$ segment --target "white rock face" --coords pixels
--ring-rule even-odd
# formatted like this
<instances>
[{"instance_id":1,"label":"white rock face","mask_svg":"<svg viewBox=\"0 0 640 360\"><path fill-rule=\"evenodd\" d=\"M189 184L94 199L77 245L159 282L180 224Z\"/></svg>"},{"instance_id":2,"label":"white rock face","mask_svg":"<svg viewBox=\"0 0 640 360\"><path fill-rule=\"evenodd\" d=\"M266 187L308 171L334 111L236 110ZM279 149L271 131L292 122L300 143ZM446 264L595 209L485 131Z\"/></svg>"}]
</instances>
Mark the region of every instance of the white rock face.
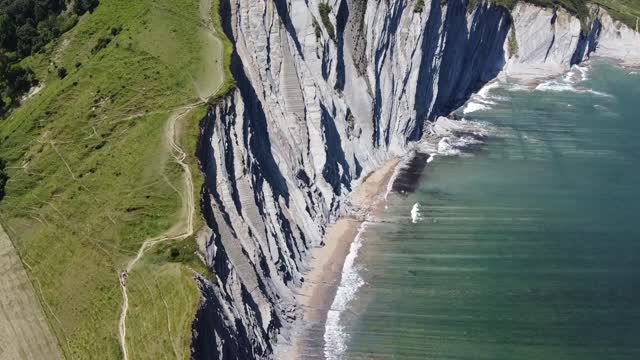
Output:
<instances>
[{"instance_id":1,"label":"white rock face","mask_svg":"<svg viewBox=\"0 0 640 360\"><path fill-rule=\"evenodd\" d=\"M512 12L515 25L514 27L519 51L509 59L505 68L505 73L512 77L528 78L553 75L566 71L571 66L571 60L579 42L581 29L580 21L563 10L557 11L537 7L524 3L518 3Z\"/></svg>"},{"instance_id":2,"label":"white rock face","mask_svg":"<svg viewBox=\"0 0 640 360\"><path fill-rule=\"evenodd\" d=\"M434 131L450 131L457 127L444 119L435 128L426 124L456 109L495 76L547 76L567 70L573 62L582 62L592 51L625 61L638 61L640 48L637 34L614 22L603 11L599 11L599 24L590 37L580 37L580 23L561 10L556 13L529 5L518 5L511 16L504 8L483 4L469 13L463 0L449 0L444 7L439 0L414 13L415 0L332 0L330 17L336 38L332 40L318 13L319 0L222 0L222 15L228 35L236 45L237 54L231 62L238 88L213 107L203 123L200 159L206 177L202 208L212 235L205 244L206 260L218 278L215 284L202 279L203 303L194 325L193 357L229 359L272 358L275 341L287 342L290 325L299 314L292 291L303 282L310 250L321 244L327 224L339 216L350 192L369 173L391 158L407 154L423 136L433 136ZM509 58L507 39L514 25L519 51Z\"/></svg>"},{"instance_id":3,"label":"white rock face","mask_svg":"<svg viewBox=\"0 0 640 360\"><path fill-rule=\"evenodd\" d=\"M614 21L606 11L596 7L592 7L592 12L599 20L602 29L599 35L597 49L594 54L595 56L608 58L620 61L623 65L636 67L640 65L640 33L636 32L625 25L619 22Z\"/></svg>"}]
</instances>

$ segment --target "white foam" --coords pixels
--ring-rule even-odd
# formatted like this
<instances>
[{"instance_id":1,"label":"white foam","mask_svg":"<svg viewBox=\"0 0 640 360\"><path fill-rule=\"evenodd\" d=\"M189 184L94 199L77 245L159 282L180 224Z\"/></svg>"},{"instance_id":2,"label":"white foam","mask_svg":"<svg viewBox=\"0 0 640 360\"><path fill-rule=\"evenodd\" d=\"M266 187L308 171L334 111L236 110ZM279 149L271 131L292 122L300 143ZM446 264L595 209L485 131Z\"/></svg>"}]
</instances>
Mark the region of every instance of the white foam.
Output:
<instances>
[{"instance_id":1,"label":"white foam","mask_svg":"<svg viewBox=\"0 0 640 360\"><path fill-rule=\"evenodd\" d=\"M459 150L454 149L451 143L451 141L449 137L444 137L438 142L437 149L438 154L448 156L455 155L459 154Z\"/></svg>"},{"instance_id":2,"label":"white foam","mask_svg":"<svg viewBox=\"0 0 640 360\"><path fill-rule=\"evenodd\" d=\"M387 184L386 191L384 195L384 199L386 200L389 194L392 192L393 186L397 178L398 177L402 167L402 163L396 166L392 175L389 180Z\"/></svg>"},{"instance_id":3,"label":"white foam","mask_svg":"<svg viewBox=\"0 0 640 360\"><path fill-rule=\"evenodd\" d=\"M500 84L498 81L494 81L487 84L480 89L477 94L479 97L484 98L486 99L490 97L490 91L500 86Z\"/></svg>"},{"instance_id":4,"label":"white foam","mask_svg":"<svg viewBox=\"0 0 640 360\"><path fill-rule=\"evenodd\" d=\"M609 94L597 91L590 89L583 89L574 87L571 83L564 81L551 80L540 84L536 86L535 90L544 92L548 91L555 92L563 92L584 93L588 93L599 96L606 97L613 97Z\"/></svg>"},{"instance_id":5,"label":"white foam","mask_svg":"<svg viewBox=\"0 0 640 360\"><path fill-rule=\"evenodd\" d=\"M435 154L428 154L430 155L426 162L427 164L432 162L435 158Z\"/></svg>"},{"instance_id":6,"label":"white foam","mask_svg":"<svg viewBox=\"0 0 640 360\"><path fill-rule=\"evenodd\" d=\"M585 81L588 80L588 74L589 68L586 66L584 66L574 65L573 68L577 69L579 72L581 76L581 81Z\"/></svg>"},{"instance_id":7,"label":"white foam","mask_svg":"<svg viewBox=\"0 0 640 360\"><path fill-rule=\"evenodd\" d=\"M484 86L475 94L471 96L470 100L463 109L463 113L465 114L477 111L489 109L491 105L497 105L496 101L503 101L507 99L496 95L492 95L491 92L494 89L500 87L501 83L498 81L494 81L489 83Z\"/></svg>"},{"instance_id":8,"label":"white foam","mask_svg":"<svg viewBox=\"0 0 640 360\"><path fill-rule=\"evenodd\" d=\"M574 65L565 75L561 80L552 80L544 82L536 86L534 90L541 91L563 92L586 93L604 97L613 97L609 94L593 90L574 86L576 83L588 80L588 75L590 68L586 66L582 66ZM578 79L575 78L579 75Z\"/></svg>"},{"instance_id":9,"label":"white foam","mask_svg":"<svg viewBox=\"0 0 640 360\"><path fill-rule=\"evenodd\" d=\"M506 88L507 91L517 92L518 91L530 91L531 89L532 88L526 85L515 83L510 83Z\"/></svg>"},{"instance_id":10,"label":"white foam","mask_svg":"<svg viewBox=\"0 0 640 360\"><path fill-rule=\"evenodd\" d=\"M565 91L570 92L576 92L577 90L570 84L553 80L552 81L548 81L540 84L536 86L535 90L540 91L548 91L561 92Z\"/></svg>"},{"instance_id":11,"label":"white foam","mask_svg":"<svg viewBox=\"0 0 640 360\"><path fill-rule=\"evenodd\" d=\"M355 266L355 260L362 245L363 241L363 234L369 222L365 221L360 226L357 234L350 247L350 251L345 260L342 271L341 280L331 307L327 314L327 319L325 325L324 339L325 343L324 348L324 355L327 360L335 360L342 359L347 347L346 343L349 337L344 328L340 323L340 319L341 313L347 309L348 305L355 297L357 291L364 283Z\"/></svg>"},{"instance_id":12,"label":"white foam","mask_svg":"<svg viewBox=\"0 0 640 360\"><path fill-rule=\"evenodd\" d=\"M411 211L411 215L412 223L416 223L420 220L421 216L420 211L420 205L419 203L415 203L412 208Z\"/></svg>"},{"instance_id":13,"label":"white foam","mask_svg":"<svg viewBox=\"0 0 640 360\"><path fill-rule=\"evenodd\" d=\"M472 101L467 104L463 110L463 113L466 114L477 111L489 109L489 106L486 105L478 102L474 102Z\"/></svg>"},{"instance_id":14,"label":"white foam","mask_svg":"<svg viewBox=\"0 0 640 360\"><path fill-rule=\"evenodd\" d=\"M636 71L632 71L628 73L631 75L635 75L640 74Z\"/></svg>"}]
</instances>

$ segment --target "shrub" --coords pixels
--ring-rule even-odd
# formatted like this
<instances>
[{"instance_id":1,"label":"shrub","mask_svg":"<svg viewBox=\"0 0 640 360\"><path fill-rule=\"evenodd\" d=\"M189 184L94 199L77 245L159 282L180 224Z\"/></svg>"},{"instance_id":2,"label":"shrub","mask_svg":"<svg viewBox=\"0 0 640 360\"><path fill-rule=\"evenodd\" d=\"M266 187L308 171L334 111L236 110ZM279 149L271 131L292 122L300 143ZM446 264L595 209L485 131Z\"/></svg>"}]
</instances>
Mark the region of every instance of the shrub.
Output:
<instances>
[{"instance_id":1,"label":"shrub","mask_svg":"<svg viewBox=\"0 0 640 360\"><path fill-rule=\"evenodd\" d=\"M425 6L424 0L417 0L414 8L414 12L416 13L420 13L424 10L424 6Z\"/></svg>"},{"instance_id":2,"label":"shrub","mask_svg":"<svg viewBox=\"0 0 640 360\"><path fill-rule=\"evenodd\" d=\"M516 57L518 56L518 51L519 49L516 34L515 28L516 27L512 26L512 30L509 36L508 43L508 52L509 58Z\"/></svg>"},{"instance_id":3,"label":"shrub","mask_svg":"<svg viewBox=\"0 0 640 360\"><path fill-rule=\"evenodd\" d=\"M319 4L319 11L321 19L326 30L329 36L332 40L335 40L335 29L331 21L329 16L332 10L332 8L328 3L324 2Z\"/></svg>"},{"instance_id":4,"label":"shrub","mask_svg":"<svg viewBox=\"0 0 640 360\"><path fill-rule=\"evenodd\" d=\"M98 6L99 2L99 0L77 0L74 5L74 12L78 14L79 15L81 15L87 12L93 12L94 9Z\"/></svg>"},{"instance_id":5,"label":"shrub","mask_svg":"<svg viewBox=\"0 0 640 360\"><path fill-rule=\"evenodd\" d=\"M111 31L111 35L115 37L116 36L122 31L122 26L117 26L119 27L112 27L110 33Z\"/></svg>"},{"instance_id":6,"label":"shrub","mask_svg":"<svg viewBox=\"0 0 640 360\"><path fill-rule=\"evenodd\" d=\"M6 166L4 161L0 159L0 201L4 198L5 194L5 187L6 183L8 180L8 176L5 171Z\"/></svg>"},{"instance_id":7,"label":"shrub","mask_svg":"<svg viewBox=\"0 0 640 360\"><path fill-rule=\"evenodd\" d=\"M96 54L97 53L108 46L112 39L109 37L103 37L99 38L96 44L91 50L92 54Z\"/></svg>"},{"instance_id":8,"label":"shrub","mask_svg":"<svg viewBox=\"0 0 640 360\"><path fill-rule=\"evenodd\" d=\"M68 72L66 68L62 67L59 67L61 68L58 68L57 74L60 79L64 79L67 76Z\"/></svg>"}]
</instances>

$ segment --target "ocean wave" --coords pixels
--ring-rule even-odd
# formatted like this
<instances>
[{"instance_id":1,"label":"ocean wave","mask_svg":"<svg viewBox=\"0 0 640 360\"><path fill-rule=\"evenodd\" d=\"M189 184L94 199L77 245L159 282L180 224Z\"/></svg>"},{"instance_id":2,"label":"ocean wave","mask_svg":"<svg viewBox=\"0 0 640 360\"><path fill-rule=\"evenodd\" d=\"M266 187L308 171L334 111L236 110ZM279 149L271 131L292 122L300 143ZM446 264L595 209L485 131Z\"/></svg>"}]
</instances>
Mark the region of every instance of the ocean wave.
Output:
<instances>
[{"instance_id":1,"label":"ocean wave","mask_svg":"<svg viewBox=\"0 0 640 360\"><path fill-rule=\"evenodd\" d=\"M349 336L344 327L340 323L340 317L342 312L346 310L349 303L354 299L359 288L364 285L364 281L360 275L355 265L355 260L363 243L363 234L369 222L365 221L360 226L357 234L350 247L350 251L345 260L342 271L341 280L331 307L327 314L327 319L325 324L324 341L324 355L327 360L335 360L342 359L347 349L347 343Z\"/></svg>"},{"instance_id":2,"label":"ocean wave","mask_svg":"<svg viewBox=\"0 0 640 360\"><path fill-rule=\"evenodd\" d=\"M420 208L420 204L419 203L415 203L412 208L411 211L411 215L412 223L417 223L421 218Z\"/></svg>"},{"instance_id":3,"label":"ocean wave","mask_svg":"<svg viewBox=\"0 0 640 360\"><path fill-rule=\"evenodd\" d=\"M589 66L583 66L573 65L570 70L566 73L562 79L558 80L550 80L542 83L536 86L534 90L540 91L561 92L586 93L603 97L612 97L612 95L586 88L578 87L574 86L589 79L588 75L590 70Z\"/></svg>"},{"instance_id":4,"label":"ocean wave","mask_svg":"<svg viewBox=\"0 0 640 360\"><path fill-rule=\"evenodd\" d=\"M390 178L387 184L386 189L384 196L384 199L387 200L389 194L392 192L394 183L399 175L401 170L404 166L404 162L399 163L401 164L396 165L396 166L393 173Z\"/></svg>"},{"instance_id":5,"label":"ocean wave","mask_svg":"<svg viewBox=\"0 0 640 360\"><path fill-rule=\"evenodd\" d=\"M574 69L575 67L580 73L581 77L581 81L585 81L588 80L588 73L590 69L589 67L585 66L574 65Z\"/></svg>"},{"instance_id":6,"label":"ocean wave","mask_svg":"<svg viewBox=\"0 0 640 360\"><path fill-rule=\"evenodd\" d=\"M481 103L477 103L472 101L473 102L470 102L465 106L463 110L463 114L466 114L482 110L486 110L490 108L489 106Z\"/></svg>"},{"instance_id":7,"label":"ocean wave","mask_svg":"<svg viewBox=\"0 0 640 360\"><path fill-rule=\"evenodd\" d=\"M542 83L536 86L535 90L539 91L548 92L546 91L555 92L564 92L583 93L587 93L603 97L612 97L612 95L602 92L597 91L590 89L577 88L571 83L566 81L550 80Z\"/></svg>"},{"instance_id":8,"label":"ocean wave","mask_svg":"<svg viewBox=\"0 0 640 360\"><path fill-rule=\"evenodd\" d=\"M522 91L523 92L527 92L531 90L531 87L526 85L515 83L507 83L505 87L504 86L505 90L512 92L518 92Z\"/></svg>"},{"instance_id":9,"label":"ocean wave","mask_svg":"<svg viewBox=\"0 0 640 360\"><path fill-rule=\"evenodd\" d=\"M471 113L472 112L490 109L491 105L495 105L498 103L495 101L505 101L505 98L491 93L491 91L501 86L501 83L498 81L494 81L487 84L480 89L476 94L472 95L469 101L462 110L463 114Z\"/></svg>"},{"instance_id":10,"label":"ocean wave","mask_svg":"<svg viewBox=\"0 0 640 360\"><path fill-rule=\"evenodd\" d=\"M491 90L498 88L500 86L500 82L496 81L494 81L489 83L484 86L478 91L476 95L482 98L487 99L491 96L490 95Z\"/></svg>"},{"instance_id":11,"label":"ocean wave","mask_svg":"<svg viewBox=\"0 0 640 360\"><path fill-rule=\"evenodd\" d=\"M438 143L437 148L437 155L446 156L454 156L464 154L465 150L472 146L481 144L484 142L476 137L470 136L462 136L460 137L445 137L441 139Z\"/></svg>"},{"instance_id":12,"label":"ocean wave","mask_svg":"<svg viewBox=\"0 0 640 360\"><path fill-rule=\"evenodd\" d=\"M573 65L569 71L564 76L563 80L568 83L572 83L582 82L588 80L589 67L585 66Z\"/></svg>"}]
</instances>

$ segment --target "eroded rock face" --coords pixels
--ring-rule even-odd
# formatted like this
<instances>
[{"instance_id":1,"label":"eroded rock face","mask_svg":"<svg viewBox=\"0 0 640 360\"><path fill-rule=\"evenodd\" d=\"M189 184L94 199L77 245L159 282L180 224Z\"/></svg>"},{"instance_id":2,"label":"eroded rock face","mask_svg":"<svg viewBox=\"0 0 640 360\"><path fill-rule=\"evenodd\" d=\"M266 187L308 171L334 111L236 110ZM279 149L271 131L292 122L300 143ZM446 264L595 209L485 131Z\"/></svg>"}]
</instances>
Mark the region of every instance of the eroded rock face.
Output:
<instances>
[{"instance_id":1,"label":"eroded rock face","mask_svg":"<svg viewBox=\"0 0 640 360\"><path fill-rule=\"evenodd\" d=\"M630 39L638 43L637 34L600 12L590 35L580 36L580 22L561 11L544 10L530 5L518 5L511 15L503 8L485 4L470 12L463 0L448 0L444 6L437 0L414 13L415 0L333 0L330 18L336 30L335 40L330 38L318 12L319 0L222 0L222 16L226 33L237 47L231 65L238 88L212 108L204 121L199 156L206 179L201 205L211 234L203 245L206 261L216 274L216 283L201 280L203 302L194 325L193 356L198 359L273 358L274 343L287 340L289 326L299 314L292 291L303 282L310 250L321 244L327 224L339 215L345 199L361 179L388 159L406 154L424 134L427 122L447 114L464 103L468 97L502 72L513 76L550 75L562 72L600 47L608 57L630 56L616 49ZM518 45L517 54L509 54L508 39L514 28ZM630 51L637 56L640 50Z\"/></svg>"}]
</instances>

